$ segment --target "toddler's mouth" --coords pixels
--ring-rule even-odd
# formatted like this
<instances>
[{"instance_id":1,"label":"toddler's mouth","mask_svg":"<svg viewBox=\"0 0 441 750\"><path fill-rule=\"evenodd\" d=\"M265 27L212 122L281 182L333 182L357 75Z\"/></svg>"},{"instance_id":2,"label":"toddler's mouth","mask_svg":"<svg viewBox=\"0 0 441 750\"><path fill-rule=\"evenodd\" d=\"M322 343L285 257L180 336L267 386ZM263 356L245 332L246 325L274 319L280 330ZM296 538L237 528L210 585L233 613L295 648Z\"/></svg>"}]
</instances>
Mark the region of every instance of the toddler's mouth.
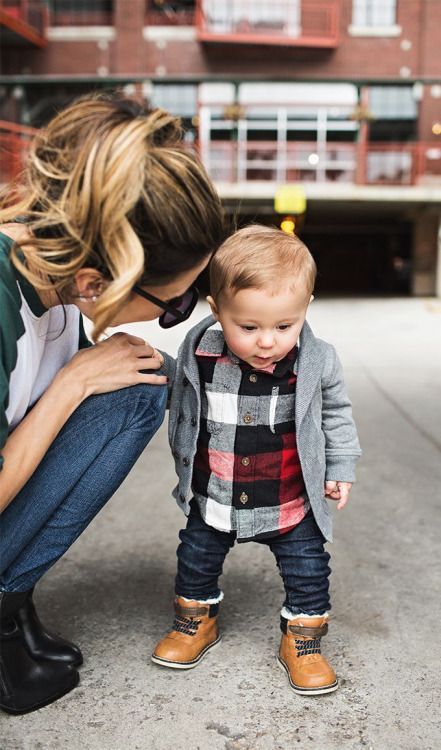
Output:
<instances>
[{"instance_id":1,"label":"toddler's mouth","mask_svg":"<svg viewBox=\"0 0 441 750\"><path fill-rule=\"evenodd\" d=\"M273 357L262 357L257 355L253 358L260 362L264 363L268 363L272 361L273 359Z\"/></svg>"}]
</instances>

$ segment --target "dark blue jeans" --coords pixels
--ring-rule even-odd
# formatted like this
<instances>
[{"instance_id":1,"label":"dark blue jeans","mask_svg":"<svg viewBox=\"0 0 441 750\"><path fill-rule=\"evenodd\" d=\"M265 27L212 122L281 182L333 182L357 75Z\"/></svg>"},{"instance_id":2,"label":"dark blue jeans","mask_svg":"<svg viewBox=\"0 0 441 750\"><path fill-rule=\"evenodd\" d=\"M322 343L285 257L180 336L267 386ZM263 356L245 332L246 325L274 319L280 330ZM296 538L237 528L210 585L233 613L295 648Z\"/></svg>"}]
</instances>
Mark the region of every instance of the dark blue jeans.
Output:
<instances>
[{"instance_id":1,"label":"dark blue jeans","mask_svg":"<svg viewBox=\"0 0 441 750\"><path fill-rule=\"evenodd\" d=\"M79 536L120 485L147 444L162 423L166 406L167 388L162 386L138 385L109 393L92 396L83 402L67 421L34 473L20 492L0 517L0 590L9 592L29 590L53 564L57 561Z\"/></svg>"},{"instance_id":2,"label":"dark blue jeans","mask_svg":"<svg viewBox=\"0 0 441 750\"><path fill-rule=\"evenodd\" d=\"M283 606L293 615L300 614L321 615L330 609L329 593L330 555L324 549L325 539L317 525L312 512L309 512L300 524L285 534L256 541L268 545L274 555L284 584L286 597ZM177 549L178 565L175 590L177 595L201 601L219 597L221 593L218 583L226 556L236 540L235 532L228 533L219 531L206 525L193 501L186 528L180 531L179 535L181 542Z\"/></svg>"}]
</instances>

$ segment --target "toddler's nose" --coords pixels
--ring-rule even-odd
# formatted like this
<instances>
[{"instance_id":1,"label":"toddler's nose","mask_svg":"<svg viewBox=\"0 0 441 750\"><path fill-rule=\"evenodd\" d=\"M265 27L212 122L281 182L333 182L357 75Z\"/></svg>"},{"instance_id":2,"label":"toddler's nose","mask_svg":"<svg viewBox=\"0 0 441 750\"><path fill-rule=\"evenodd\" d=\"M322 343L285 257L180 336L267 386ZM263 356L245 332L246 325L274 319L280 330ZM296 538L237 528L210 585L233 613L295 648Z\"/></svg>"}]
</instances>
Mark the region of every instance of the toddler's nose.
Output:
<instances>
[{"instance_id":1,"label":"toddler's nose","mask_svg":"<svg viewBox=\"0 0 441 750\"><path fill-rule=\"evenodd\" d=\"M263 349L269 349L273 348L274 344L274 338L273 334L268 332L269 333L262 333L259 338L258 345Z\"/></svg>"}]
</instances>

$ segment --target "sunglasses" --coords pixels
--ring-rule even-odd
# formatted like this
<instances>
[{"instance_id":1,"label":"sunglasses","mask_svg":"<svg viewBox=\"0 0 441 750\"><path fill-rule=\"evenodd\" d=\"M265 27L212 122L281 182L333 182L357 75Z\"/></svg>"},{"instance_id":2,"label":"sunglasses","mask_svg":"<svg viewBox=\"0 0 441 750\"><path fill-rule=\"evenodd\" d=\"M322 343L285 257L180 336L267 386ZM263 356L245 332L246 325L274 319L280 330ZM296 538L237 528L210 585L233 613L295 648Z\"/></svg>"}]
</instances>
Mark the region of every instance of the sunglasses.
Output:
<instances>
[{"instance_id":1,"label":"sunglasses","mask_svg":"<svg viewBox=\"0 0 441 750\"><path fill-rule=\"evenodd\" d=\"M146 299L164 310L158 320L159 325L166 330L188 319L196 306L199 296L198 290L195 286L191 286L183 295L172 299L167 302L161 300L140 288L139 286L135 285L132 290L136 294Z\"/></svg>"}]
</instances>

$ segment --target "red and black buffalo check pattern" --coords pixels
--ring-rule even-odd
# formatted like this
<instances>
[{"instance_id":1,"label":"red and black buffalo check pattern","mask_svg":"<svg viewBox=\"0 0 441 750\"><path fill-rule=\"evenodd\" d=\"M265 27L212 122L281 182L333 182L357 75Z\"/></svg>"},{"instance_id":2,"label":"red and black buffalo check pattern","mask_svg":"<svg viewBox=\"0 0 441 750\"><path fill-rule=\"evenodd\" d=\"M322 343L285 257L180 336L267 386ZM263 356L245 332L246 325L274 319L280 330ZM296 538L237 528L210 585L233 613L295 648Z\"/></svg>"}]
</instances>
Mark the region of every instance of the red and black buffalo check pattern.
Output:
<instances>
[{"instance_id":1,"label":"red and black buffalo check pattern","mask_svg":"<svg viewBox=\"0 0 441 750\"><path fill-rule=\"evenodd\" d=\"M294 418L296 378L293 369L297 354L297 346L281 361L264 370L254 370L229 352L219 324L215 324L204 333L195 353L199 369L201 389L201 414L197 453L195 457L192 488L203 518L210 525L222 531L236 531L238 541L272 536L289 531L303 519L310 507L307 497L297 450Z\"/></svg>"}]
</instances>

